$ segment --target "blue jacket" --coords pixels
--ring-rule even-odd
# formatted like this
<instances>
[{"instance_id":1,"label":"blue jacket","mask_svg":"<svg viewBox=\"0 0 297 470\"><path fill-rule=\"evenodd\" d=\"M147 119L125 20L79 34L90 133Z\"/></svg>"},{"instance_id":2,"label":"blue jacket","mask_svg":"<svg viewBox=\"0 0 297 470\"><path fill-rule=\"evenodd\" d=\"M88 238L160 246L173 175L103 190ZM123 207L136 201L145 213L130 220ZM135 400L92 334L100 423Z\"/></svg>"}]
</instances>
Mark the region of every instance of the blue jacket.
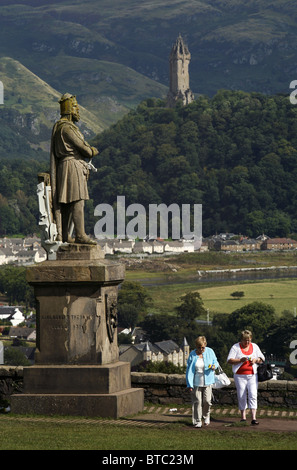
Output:
<instances>
[{"instance_id":1,"label":"blue jacket","mask_svg":"<svg viewBox=\"0 0 297 470\"><path fill-rule=\"evenodd\" d=\"M219 365L214 351L207 346L202 354L204 361L204 372L205 386L210 385L214 383L214 374L215 376L214 370L209 368L209 365L215 365L216 369ZM186 378L187 387L192 388L194 387L195 366L198 356L195 349L190 354L187 361Z\"/></svg>"}]
</instances>

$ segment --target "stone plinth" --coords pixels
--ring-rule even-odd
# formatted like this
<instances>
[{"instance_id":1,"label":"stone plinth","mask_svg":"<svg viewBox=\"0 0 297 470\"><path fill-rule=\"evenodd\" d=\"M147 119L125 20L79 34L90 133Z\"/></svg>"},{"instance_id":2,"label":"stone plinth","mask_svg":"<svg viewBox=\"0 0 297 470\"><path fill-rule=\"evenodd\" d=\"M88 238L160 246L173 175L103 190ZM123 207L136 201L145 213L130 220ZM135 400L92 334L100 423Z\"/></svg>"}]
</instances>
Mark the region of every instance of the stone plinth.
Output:
<instances>
[{"instance_id":1,"label":"stone plinth","mask_svg":"<svg viewBox=\"0 0 297 470\"><path fill-rule=\"evenodd\" d=\"M11 396L11 409L13 413L20 414L57 415L70 416L105 417L118 418L130 415L135 414L143 410L143 389L129 389L117 393L101 395L95 394L37 394L15 395Z\"/></svg>"},{"instance_id":2,"label":"stone plinth","mask_svg":"<svg viewBox=\"0 0 297 470\"><path fill-rule=\"evenodd\" d=\"M63 245L57 252L57 259L39 264L27 269L27 280L34 288L37 318L37 341L34 366L24 369L24 394L12 395L12 411L17 413L66 414L85 414L93 416L108 416L117 417L142 411L143 405L143 389L131 389L130 364L119 362L116 327L117 327L117 314L116 309L118 285L124 280L124 265L105 260L100 246L82 245Z\"/></svg>"},{"instance_id":3,"label":"stone plinth","mask_svg":"<svg viewBox=\"0 0 297 470\"><path fill-rule=\"evenodd\" d=\"M115 393L125 389L131 388L131 384L130 363L117 362L116 363L100 366L89 365L79 366L36 366L24 368L24 393L43 393L62 394L77 393L81 394L90 393L98 393L102 394Z\"/></svg>"},{"instance_id":4,"label":"stone plinth","mask_svg":"<svg viewBox=\"0 0 297 470\"><path fill-rule=\"evenodd\" d=\"M117 343L115 309L117 301L118 284L123 281L125 273L123 265L103 259L100 247L85 245L69 245L69 249L65 247L57 252L57 260L44 262L27 269L27 281L33 286L36 299L37 319L37 347L35 357L35 364L107 364L118 360L118 348Z\"/></svg>"}]
</instances>

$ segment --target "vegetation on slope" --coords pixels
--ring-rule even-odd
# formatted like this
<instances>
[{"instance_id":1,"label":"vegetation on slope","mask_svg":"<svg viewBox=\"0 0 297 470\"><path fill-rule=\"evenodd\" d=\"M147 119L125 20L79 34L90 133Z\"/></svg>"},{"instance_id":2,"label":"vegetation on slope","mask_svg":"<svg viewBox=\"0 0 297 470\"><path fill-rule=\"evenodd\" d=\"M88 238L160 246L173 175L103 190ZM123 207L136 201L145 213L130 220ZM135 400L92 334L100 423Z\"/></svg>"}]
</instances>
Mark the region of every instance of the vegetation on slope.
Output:
<instances>
[{"instance_id":1,"label":"vegetation on slope","mask_svg":"<svg viewBox=\"0 0 297 470\"><path fill-rule=\"evenodd\" d=\"M126 206L136 202L147 208L151 203L178 204L190 204L193 210L194 204L203 204L203 236L224 232L241 233L250 236L257 236L263 232L271 236L286 236L297 231L296 223L297 165L297 110L284 95L269 96L258 93L220 91L212 98L202 96L186 107L178 106L174 109L166 109L164 100L148 99L109 129L98 135L92 142L101 152L93 161L98 168L98 173L92 173L89 182L91 200L87 205L87 226L92 232L96 220L93 215L95 206L102 202L114 205L119 195L126 196ZM2 198L2 207L12 207L18 190L23 191L26 197L35 196L35 184L28 185L23 172L29 171L28 165L18 164L18 174L12 160L4 159L0 165L1 178L0 191ZM0 234L16 233L8 221L6 226L0 229ZM8 138L6 151L9 156L9 144L13 149L13 143Z\"/></svg>"}]
</instances>

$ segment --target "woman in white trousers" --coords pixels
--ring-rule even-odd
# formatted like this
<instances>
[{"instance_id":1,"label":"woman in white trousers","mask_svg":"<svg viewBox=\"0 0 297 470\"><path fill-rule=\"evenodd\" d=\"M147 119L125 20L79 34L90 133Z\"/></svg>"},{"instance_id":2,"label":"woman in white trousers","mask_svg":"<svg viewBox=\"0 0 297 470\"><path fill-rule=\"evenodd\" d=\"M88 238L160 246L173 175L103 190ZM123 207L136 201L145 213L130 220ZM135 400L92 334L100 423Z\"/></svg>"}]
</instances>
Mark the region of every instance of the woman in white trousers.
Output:
<instances>
[{"instance_id":1,"label":"woman in white trousers","mask_svg":"<svg viewBox=\"0 0 297 470\"><path fill-rule=\"evenodd\" d=\"M248 330L244 330L241 334L241 338L240 342L233 345L230 350L228 355L227 362L231 364L234 376L234 380L237 392L238 403L238 407L241 413L241 420L246 422L246 411L247 407L251 409L252 419L251 424L256 425L260 423L256 420L257 404L257 397L258 385L257 370L258 364L262 363L266 359L257 344L252 343L252 333Z\"/></svg>"}]
</instances>

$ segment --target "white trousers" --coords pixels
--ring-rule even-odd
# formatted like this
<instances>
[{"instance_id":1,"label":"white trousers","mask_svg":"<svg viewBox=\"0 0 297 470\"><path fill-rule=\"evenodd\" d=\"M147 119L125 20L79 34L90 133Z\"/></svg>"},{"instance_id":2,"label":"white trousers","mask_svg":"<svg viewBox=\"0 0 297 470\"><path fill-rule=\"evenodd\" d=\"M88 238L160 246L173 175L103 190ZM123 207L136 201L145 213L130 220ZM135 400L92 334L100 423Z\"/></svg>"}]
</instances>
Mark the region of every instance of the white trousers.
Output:
<instances>
[{"instance_id":1,"label":"white trousers","mask_svg":"<svg viewBox=\"0 0 297 470\"><path fill-rule=\"evenodd\" d=\"M210 416L210 412L212 396L212 389L211 384L210 386L198 387L194 387L191 394L192 402L192 421L194 425L201 421L203 416L204 419Z\"/></svg>"},{"instance_id":2,"label":"white trousers","mask_svg":"<svg viewBox=\"0 0 297 470\"><path fill-rule=\"evenodd\" d=\"M253 409L257 409L257 399L258 381L257 374L245 375L238 374L234 374L234 381L236 386L238 402L238 406L239 410L243 410L247 408Z\"/></svg>"}]
</instances>

